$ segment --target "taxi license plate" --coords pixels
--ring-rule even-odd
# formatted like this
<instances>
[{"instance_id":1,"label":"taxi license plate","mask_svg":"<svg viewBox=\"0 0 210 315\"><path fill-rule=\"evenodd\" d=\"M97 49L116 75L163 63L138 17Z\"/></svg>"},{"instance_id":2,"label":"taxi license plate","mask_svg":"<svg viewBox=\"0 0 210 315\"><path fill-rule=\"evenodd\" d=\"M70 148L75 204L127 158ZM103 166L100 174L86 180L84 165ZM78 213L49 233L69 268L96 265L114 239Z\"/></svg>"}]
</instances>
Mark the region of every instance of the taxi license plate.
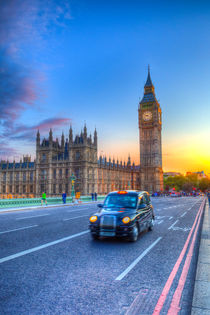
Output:
<instances>
[{"instance_id":1,"label":"taxi license plate","mask_svg":"<svg viewBox=\"0 0 210 315\"><path fill-rule=\"evenodd\" d=\"M115 232L107 231L101 231L100 234L100 236L115 236Z\"/></svg>"}]
</instances>

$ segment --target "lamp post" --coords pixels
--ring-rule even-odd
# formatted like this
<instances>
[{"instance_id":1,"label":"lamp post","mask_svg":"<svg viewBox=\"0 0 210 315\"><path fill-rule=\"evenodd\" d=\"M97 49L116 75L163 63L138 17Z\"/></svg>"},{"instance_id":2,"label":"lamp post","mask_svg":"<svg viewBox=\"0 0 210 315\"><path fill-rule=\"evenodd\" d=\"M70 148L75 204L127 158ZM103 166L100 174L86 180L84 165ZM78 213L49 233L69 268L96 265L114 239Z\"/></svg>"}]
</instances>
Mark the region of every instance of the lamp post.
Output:
<instances>
[{"instance_id":1,"label":"lamp post","mask_svg":"<svg viewBox=\"0 0 210 315\"><path fill-rule=\"evenodd\" d=\"M70 178L71 183L72 187L71 192L72 200L74 200L75 195L75 191L74 187L76 178L74 174L72 173L71 177Z\"/></svg>"}]
</instances>

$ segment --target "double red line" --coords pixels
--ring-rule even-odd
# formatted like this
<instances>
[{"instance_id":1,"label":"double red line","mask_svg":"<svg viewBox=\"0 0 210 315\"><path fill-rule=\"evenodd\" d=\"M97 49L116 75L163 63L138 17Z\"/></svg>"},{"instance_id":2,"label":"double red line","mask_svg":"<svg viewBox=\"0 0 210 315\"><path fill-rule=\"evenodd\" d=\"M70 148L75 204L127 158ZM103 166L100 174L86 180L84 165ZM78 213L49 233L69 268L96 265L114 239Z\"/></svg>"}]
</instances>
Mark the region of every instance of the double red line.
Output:
<instances>
[{"instance_id":1,"label":"double red line","mask_svg":"<svg viewBox=\"0 0 210 315\"><path fill-rule=\"evenodd\" d=\"M174 279L178 271L180 265L183 259L186 252L192 235L194 230L194 233L186 259L183 268L178 284L178 285L173 296L171 304L167 314L170 315L175 315L179 313L180 307L180 301L182 294L183 289L185 284L191 261L193 254L194 247L197 234L201 219L205 203L205 199L204 199L201 205L197 214L193 225L184 246L176 263L174 266L172 271L164 287L157 303L154 310L153 315L158 315L161 311L166 300L168 294L172 285Z\"/></svg>"}]
</instances>

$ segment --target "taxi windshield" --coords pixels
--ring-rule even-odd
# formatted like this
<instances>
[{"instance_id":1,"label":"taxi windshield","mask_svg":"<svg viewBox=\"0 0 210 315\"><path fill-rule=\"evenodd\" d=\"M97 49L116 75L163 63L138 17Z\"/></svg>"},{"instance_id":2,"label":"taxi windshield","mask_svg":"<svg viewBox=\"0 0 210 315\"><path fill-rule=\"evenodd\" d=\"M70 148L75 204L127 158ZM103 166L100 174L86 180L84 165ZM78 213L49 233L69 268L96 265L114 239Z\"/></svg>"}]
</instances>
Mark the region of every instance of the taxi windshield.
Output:
<instances>
[{"instance_id":1,"label":"taxi windshield","mask_svg":"<svg viewBox=\"0 0 210 315\"><path fill-rule=\"evenodd\" d=\"M132 208L132 209L136 208L137 202L137 196L133 195L125 194L111 194L113 195L108 195L106 199L105 198L104 207L107 208Z\"/></svg>"}]
</instances>

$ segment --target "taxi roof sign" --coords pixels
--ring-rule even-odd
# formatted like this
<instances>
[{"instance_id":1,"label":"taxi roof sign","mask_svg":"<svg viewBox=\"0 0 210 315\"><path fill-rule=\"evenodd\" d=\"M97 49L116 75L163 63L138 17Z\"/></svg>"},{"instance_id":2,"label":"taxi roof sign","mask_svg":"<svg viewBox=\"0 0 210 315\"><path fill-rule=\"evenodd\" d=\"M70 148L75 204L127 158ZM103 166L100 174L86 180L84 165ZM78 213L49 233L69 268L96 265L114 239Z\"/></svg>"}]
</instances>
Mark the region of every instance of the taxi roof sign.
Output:
<instances>
[{"instance_id":1,"label":"taxi roof sign","mask_svg":"<svg viewBox=\"0 0 210 315\"><path fill-rule=\"evenodd\" d=\"M118 191L118 194L127 194L127 191Z\"/></svg>"}]
</instances>

